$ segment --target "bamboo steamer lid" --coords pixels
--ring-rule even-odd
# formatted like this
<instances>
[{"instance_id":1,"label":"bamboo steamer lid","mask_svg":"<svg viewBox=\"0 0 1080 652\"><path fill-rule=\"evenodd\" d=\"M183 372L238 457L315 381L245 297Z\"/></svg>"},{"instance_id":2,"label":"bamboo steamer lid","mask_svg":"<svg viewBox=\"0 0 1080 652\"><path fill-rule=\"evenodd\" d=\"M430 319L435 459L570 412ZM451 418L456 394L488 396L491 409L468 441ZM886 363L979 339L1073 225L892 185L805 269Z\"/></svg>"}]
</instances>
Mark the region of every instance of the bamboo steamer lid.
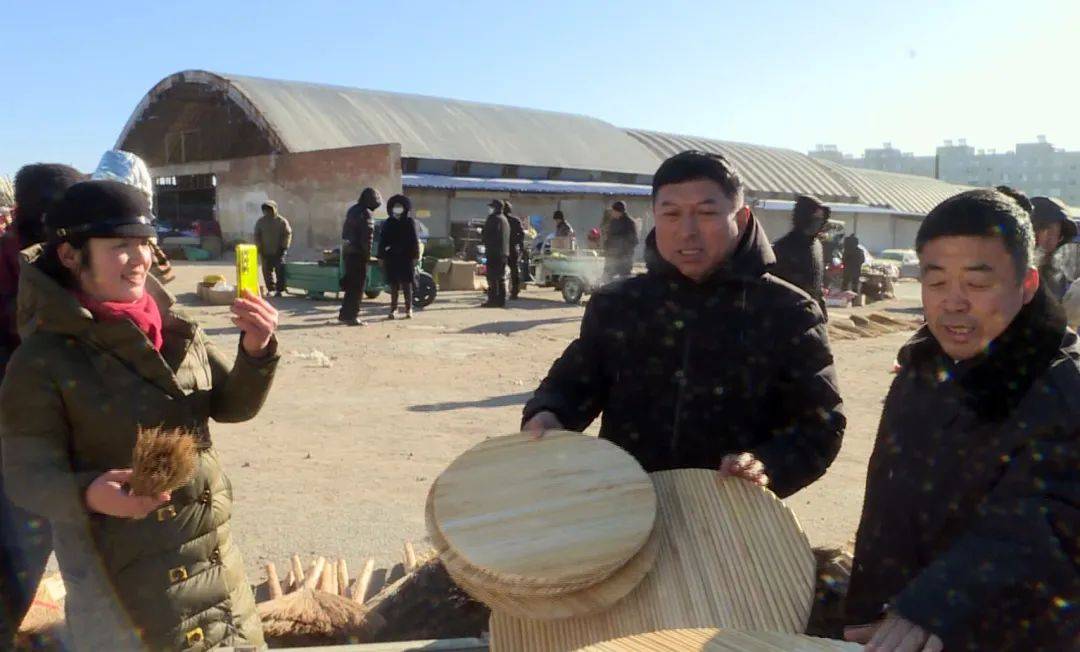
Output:
<instances>
[{"instance_id":1,"label":"bamboo steamer lid","mask_svg":"<svg viewBox=\"0 0 1080 652\"><path fill-rule=\"evenodd\" d=\"M658 497L659 552L654 567L633 592L606 611L590 616L546 621L518 618L494 611L491 618L491 646L496 652L526 650L563 651L622 637L662 630L692 628L728 628L796 633L804 632L813 603L815 583L815 563L810 545L792 513L771 492L736 478L721 479L714 470L689 469L652 473Z\"/></svg>"},{"instance_id":2,"label":"bamboo steamer lid","mask_svg":"<svg viewBox=\"0 0 1080 652\"><path fill-rule=\"evenodd\" d=\"M496 592L472 583L468 578L468 572L462 572L461 560L448 551L446 544L433 521L430 491L426 507L427 526L431 537L431 541L448 573L458 586L493 610L521 618L540 619L554 619L591 615L609 608L628 594L639 584L654 564L659 548L659 531L655 527L645 545L629 562L596 585L565 594L536 597L521 597Z\"/></svg>"},{"instance_id":3,"label":"bamboo steamer lid","mask_svg":"<svg viewBox=\"0 0 1080 652\"><path fill-rule=\"evenodd\" d=\"M485 440L456 459L439 477L432 487L432 525L446 545L447 552L462 562L456 569L469 583L502 594L532 597L569 593L597 584L622 567L642 549L652 531L656 516L656 494L650 479L633 457L609 441L575 433L554 431L537 440L525 433Z\"/></svg>"},{"instance_id":4,"label":"bamboo steamer lid","mask_svg":"<svg viewBox=\"0 0 1080 652\"><path fill-rule=\"evenodd\" d=\"M661 631L618 639L582 648L581 652L842 652L846 651L857 652L863 649L861 645L840 641L793 634L770 632L756 632L720 629L685 629Z\"/></svg>"}]
</instances>

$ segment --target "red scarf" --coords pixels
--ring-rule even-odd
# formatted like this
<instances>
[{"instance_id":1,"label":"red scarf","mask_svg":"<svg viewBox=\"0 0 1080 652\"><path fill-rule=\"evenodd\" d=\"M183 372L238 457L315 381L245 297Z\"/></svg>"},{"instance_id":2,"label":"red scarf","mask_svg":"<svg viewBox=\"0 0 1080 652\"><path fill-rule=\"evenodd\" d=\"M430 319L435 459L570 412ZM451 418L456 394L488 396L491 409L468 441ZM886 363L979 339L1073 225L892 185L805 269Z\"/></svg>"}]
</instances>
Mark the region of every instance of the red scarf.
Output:
<instances>
[{"instance_id":1,"label":"red scarf","mask_svg":"<svg viewBox=\"0 0 1080 652\"><path fill-rule=\"evenodd\" d=\"M142 298L133 302L99 302L81 293L76 293L77 300L99 321L118 321L126 319L134 323L146 336L156 351L160 352L163 345L162 319L158 305L149 292L144 292Z\"/></svg>"}]
</instances>

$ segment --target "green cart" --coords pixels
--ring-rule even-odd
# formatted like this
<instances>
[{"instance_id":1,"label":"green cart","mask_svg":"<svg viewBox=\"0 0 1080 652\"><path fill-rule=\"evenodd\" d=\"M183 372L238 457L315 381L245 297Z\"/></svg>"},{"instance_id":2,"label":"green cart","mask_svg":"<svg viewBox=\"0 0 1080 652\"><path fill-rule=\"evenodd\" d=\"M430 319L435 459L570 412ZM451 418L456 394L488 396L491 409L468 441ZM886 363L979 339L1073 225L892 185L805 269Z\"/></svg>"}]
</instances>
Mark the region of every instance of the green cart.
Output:
<instances>
[{"instance_id":1,"label":"green cart","mask_svg":"<svg viewBox=\"0 0 1080 652\"><path fill-rule=\"evenodd\" d=\"M297 291L311 298L322 298L332 294L336 299L342 291L341 282L344 275L344 264L342 259L335 264L323 262L287 262L285 266L286 286L290 293ZM418 264L416 272L416 285L413 296L413 305L418 308L424 308L434 302L437 294L437 288L433 277L421 269ZM372 299L389 290L383 270L378 260L373 260L369 263L364 293L367 298Z\"/></svg>"}]
</instances>

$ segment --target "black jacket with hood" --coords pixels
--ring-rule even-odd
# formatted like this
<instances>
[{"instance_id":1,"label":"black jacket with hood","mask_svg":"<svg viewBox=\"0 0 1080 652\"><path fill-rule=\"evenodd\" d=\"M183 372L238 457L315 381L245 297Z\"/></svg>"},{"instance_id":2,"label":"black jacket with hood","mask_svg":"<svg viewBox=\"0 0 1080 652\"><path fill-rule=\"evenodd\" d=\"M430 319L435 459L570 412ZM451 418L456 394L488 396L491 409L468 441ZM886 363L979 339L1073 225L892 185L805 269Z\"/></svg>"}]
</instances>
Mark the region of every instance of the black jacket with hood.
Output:
<instances>
[{"instance_id":1,"label":"black jacket with hood","mask_svg":"<svg viewBox=\"0 0 1080 652\"><path fill-rule=\"evenodd\" d=\"M776 261L769 271L773 274L799 287L819 302L824 313L823 292L825 267L823 246L818 238L810 233L824 224L824 219L814 217L814 211L825 207L818 199L801 195L797 200L793 212L793 229L778 240L773 246Z\"/></svg>"},{"instance_id":2,"label":"black jacket with hood","mask_svg":"<svg viewBox=\"0 0 1080 652\"><path fill-rule=\"evenodd\" d=\"M605 248L605 255L615 257L632 257L639 241L636 222L627 214L622 214L609 222Z\"/></svg>"},{"instance_id":3,"label":"black jacket with hood","mask_svg":"<svg viewBox=\"0 0 1080 652\"><path fill-rule=\"evenodd\" d=\"M401 194L390 198L387 203L387 210L390 216L382 225L379 240L379 258L383 261L390 283L413 283L416 263L420 257L420 242L416 223L411 214L411 201ZM396 205L404 208L404 213L397 217L393 216L393 210Z\"/></svg>"},{"instance_id":4,"label":"black jacket with hood","mask_svg":"<svg viewBox=\"0 0 1080 652\"><path fill-rule=\"evenodd\" d=\"M511 235L511 228L508 220L504 214L492 212L488 217L482 230L482 239L485 246L486 255L489 261L506 261L510 255Z\"/></svg>"},{"instance_id":5,"label":"black jacket with hood","mask_svg":"<svg viewBox=\"0 0 1080 652\"><path fill-rule=\"evenodd\" d=\"M753 218L730 260L700 284L689 280L657 253L653 233L646 240L647 274L608 285L593 295L584 314L580 335L554 364L523 412L525 422L541 411L552 411L568 429L582 431L603 412L600 435L632 453L648 472L679 468L718 468L724 455L748 450L764 462L771 481L770 488L780 496L788 496L821 476L839 451L845 422L822 313L808 295L765 272L773 258L767 237Z\"/></svg>"},{"instance_id":6,"label":"black jacket with hood","mask_svg":"<svg viewBox=\"0 0 1080 652\"><path fill-rule=\"evenodd\" d=\"M949 359L926 327L900 351L901 370L888 393L870 465L847 605L849 623L866 623L879 617L885 604L943 640L946 651L1014 650L1020 652L1076 650L1080 635L1080 402L1080 347L1075 333L1066 329L1062 309L1041 291L996 341L989 354L957 364Z\"/></svg>"},{"instance_id":7,"label":"black jacket with hood","mask_svg":"<svg viewBox=\"0 0 1080 652\"><path fill-rule=\"evenodd\" d=\"M371 257L374 232L374 222L372 212L380 206L373 188L366 188L362 193L357 204L350 207L347 213L342 232L342 238L344 242L343 255L357 256L366 261Z\"/></svg>"}]
</instances>

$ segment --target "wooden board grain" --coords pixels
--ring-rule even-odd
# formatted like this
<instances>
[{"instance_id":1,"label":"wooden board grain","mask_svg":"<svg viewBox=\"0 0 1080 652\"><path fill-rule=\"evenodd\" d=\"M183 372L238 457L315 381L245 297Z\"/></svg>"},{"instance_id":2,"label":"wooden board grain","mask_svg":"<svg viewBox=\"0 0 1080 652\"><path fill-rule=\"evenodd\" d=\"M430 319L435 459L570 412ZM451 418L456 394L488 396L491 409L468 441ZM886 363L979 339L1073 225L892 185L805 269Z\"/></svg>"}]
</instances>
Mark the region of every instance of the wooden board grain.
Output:
<instances>
[{"instance_id":1,"label":"wooden board grain","mask_svg":"<svg viewBox=\"0 0 1080 652\"><path fill-rule=\"evenodd\" d=\"M492 649L496 651L542 650L548 652L571 650L611 639L661 630L691 628L729 628L797 633L805 631L814 596L815 564L810 545L792 513L770 492L735 478L720 479L715 471L695 469L653 473L659 502L660 549L653 569L633 592L607 611L592 616L548 621L526 620L493 611L491 622Z\"/></svg>"},{"instance_id":2,"label":"wooden board grain","mask_svg":"<svg viewBox=\"0 0 1080 652\"><path fill-rule=\"evenodd\" d=\"M630 455L612 443L582 434L553 431L538 441L525 433L486 440L460 456L439 477L432 487L434 522L449 548L463 563L460 573L467 573L471 583L509 594L530 597L566 593L594 585L625 565L646 543L656 518L656 497L651 481L637 462Z\"/></svg>"},{"instance_id":3,"label":"wooden board grain","mask_svg":"<svg viewBox=\"0 0 1080 652\"><path fill-rule=\"evenodd\" d=\"M432 545L439 552L440 560L455 583L477 600L484 603L491 609L513 616L540 620L566 618L595 614L609 608L629 594L643 579L655 562L659 549L659 530L655 528L644 546L630 561L607 578L596 585L565 594L539 597L519 597L491 590L483 586L473 584L467 577L458 573L454 554L449 552L437 527L433 524L432 503L429 495L425 512Z\"/></svg>"},{"instance_id":4,"label":"wooden board grain","mask_svg":"<svg viewBox=\"0 0 1080 652\"><path fill-rule=\"evenodd\" d=\"M581 652L858 652L863 647L857 644L793 634L770 632L755 632L721 629L685 629L656 632L613 640L582 648Z\"/></svg>"}]
</instances>

